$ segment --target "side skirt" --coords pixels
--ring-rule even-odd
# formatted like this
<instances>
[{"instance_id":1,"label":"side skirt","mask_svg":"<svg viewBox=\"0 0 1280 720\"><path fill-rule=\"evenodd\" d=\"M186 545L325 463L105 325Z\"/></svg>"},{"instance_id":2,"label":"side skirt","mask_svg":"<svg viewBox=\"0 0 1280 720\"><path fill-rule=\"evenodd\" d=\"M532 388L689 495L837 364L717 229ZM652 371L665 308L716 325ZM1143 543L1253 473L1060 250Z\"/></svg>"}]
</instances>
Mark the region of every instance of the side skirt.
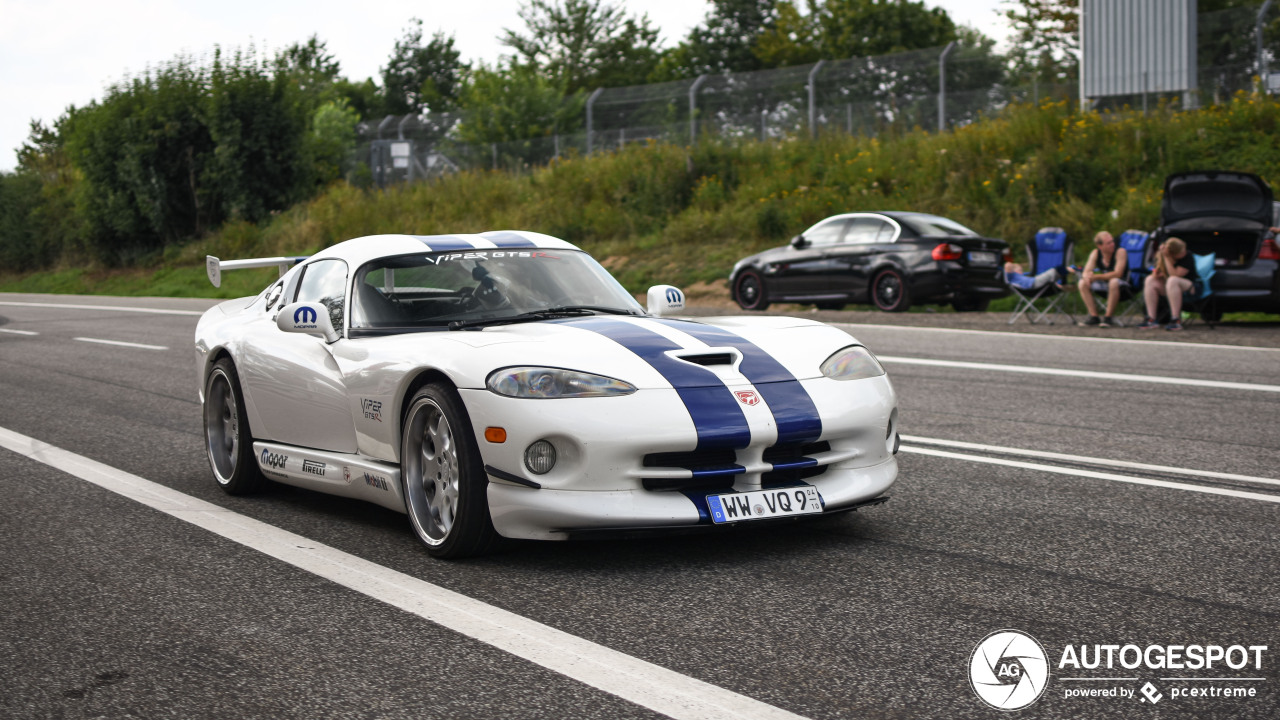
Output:
<instances>
[{"instance_id":1,"label":"side skirt","mask_svg":"<svg viewBox=\"0 0 1280 720\"><path fill-rule=\"evenodd\" d=\"M328 494L367 501L401 513L407 513L401 487L399 466L357 455L328 452L269 442L255 442L253 447L257 461L264 475L278 482Z\"/></svg>"}]
</instances>

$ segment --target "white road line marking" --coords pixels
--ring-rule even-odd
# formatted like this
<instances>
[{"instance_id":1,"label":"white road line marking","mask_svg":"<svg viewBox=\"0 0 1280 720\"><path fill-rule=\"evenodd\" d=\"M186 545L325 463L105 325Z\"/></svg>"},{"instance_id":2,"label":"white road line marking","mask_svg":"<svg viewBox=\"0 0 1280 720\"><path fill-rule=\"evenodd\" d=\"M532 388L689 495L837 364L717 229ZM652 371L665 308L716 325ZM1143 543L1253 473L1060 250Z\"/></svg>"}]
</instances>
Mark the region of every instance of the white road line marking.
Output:
<instances>
[{"instance_id":1,"label":"white road line marking","mask_svg":"<svg viewBox=\"0 0 1280 720\"><path fill-rule=\"evenodd\" d=\"M872 324L866 323L847 323L831 322L836 326L877 330L890 330L951 333L1020 338L1120 344L1130 344L1197 349L1203 348L1247 351L1280 352L1280 348L1258 347L1251 346L1186 342L1130 339L1123 338L1085 337L1080 336L965 329Z\"/></svg>"},{"instance_id":2,"label":"white road line marking","mask_svg":"<svg viewBox=\"0 0 1280 720\"><path fill-rule=\"evenodd\" d=\"M0 306L39 307L44 308L62 308L127 312L192 316L202 316L205 311L195 311L149 308L141 308L118 306L110 306L79 304L45 303L19 302L13 301L0 301Z\"/></svg>"},{"instance_id":3,"label":"white road line marking","mask_svg":"<svg viewBox=\"0 0 1280 720\"><path fill-rule=\"evenodd\" d=\"M1176 474L1280 486L1280 479L1276 479L1173 467L1049 452L923 437L917 436L902 435L901 439L905 442L918 443L971 450L1017 455L1085 464L1142 470L1170 474Z\"/></svg>"},{"instance_id":4,"label":"white road line marking","mask_svg":"<svg viewBox=\"0 0 1280 720\"><path fill-rule=\"evenodd\" d=\"M45 464L373 598L598 689L677 720L707 720L725 718L804 720L798 715L625 654L270 525L18 433L0 427L0 446Z\"/></svg>"},{"instance_id":5,"label":"white road line marking","mask_svg":"<svg viewBox=\"0 0 1280 720\"><path fill-rule=\"evenodd\" d=\"M877 358L883 362L903 364L990 371L1075 377L1133 382L1225 389L1280 393L1280 385L1245 383L1188 378L1131 374L1030 366L1011 365L882 355L877 354Z\"/></svg>"},{"instance_id":6,"label":"white road line marking","mask_svg":"<svg viewBox=\"0 0 1280 720\"><path fill-rule=\"evenodd\" d=\"M156 350L168 350L168 346L161 346L110 340L82 337L75 337L74 340L78 341L141 349Z\"/></svg>"},{"instance_id":7,"label":"white road line marking","mask_svg":"<svg viewBox=\"0 0 1280 720\"><path fill-rule=\"evenodd\" d=\"M21 330L0 328L0 333L6 333L27 336L35 336L39 334L39 333L33 331L29 331Z\"/></svg>"},{"instance_id":8,"label":"white road line marking","mask_svg":"<svg viewBox=\"0 0 1280 720\"><path fill-rule=\"evenodd\" d=\"M1072 476L1106 480L1157 487L1255 500L1280 504L1280 495L1273 495L1215 487L1194 485L1086 470L957 453L927 448L913 447L902 445L899 451L910 453L1032 470Z\"/></svg>"}]
</instances>

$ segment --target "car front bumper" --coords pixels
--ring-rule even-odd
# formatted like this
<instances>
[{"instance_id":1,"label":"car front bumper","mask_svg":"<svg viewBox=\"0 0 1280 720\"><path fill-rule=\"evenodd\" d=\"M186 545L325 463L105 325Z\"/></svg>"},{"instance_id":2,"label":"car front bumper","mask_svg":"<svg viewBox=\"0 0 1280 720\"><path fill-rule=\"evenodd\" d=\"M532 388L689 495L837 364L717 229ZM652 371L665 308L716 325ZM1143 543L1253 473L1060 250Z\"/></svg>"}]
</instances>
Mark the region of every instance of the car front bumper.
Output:
<instances>
[{"instance_id":1,"label":"car front bumper","mask_svg":"<svg viewBox=\"0 0 1280 720\"><path fill-rule=\"evenodd\" d=\"M487 490L494 529L503 537L550 540L565 540L576 534L655 530L675 530L749 525L762 521L750 520L714 525L705 512L705 496L725 492L721 490L694 493L674 491L625 490L621 491L583 491L536 489L492 481ZM791 518L818 517L851 509L879 497L891 487L897 476L896 457L876 465L858 468L831 467L825 475L801 483L816 487L823 502L823 513L819 515L795 516Z\"/></svg>"},{"instance_id":2,"label":"car front bumper","mask_svg":"<svg viewBox=\"0 0 1280 720\"><path fill-rule=\"evenodd\" d=\"M744 408L751 440L732 449L699 449L699 430L674 389L644 389L625 397L540 400L504 398L484 390L462 390L488 476L488 497L494 526L503 537L564 539L576 531L669 528L711 525L706 506L706 495L809 485L817 488L826 514L880 497L896 478L895 442L897 431L896 397L886 376L843 382L822 378L800 380L820 419L820 434L779 442L780 427L764 401ZM538 476L524 467L524 449L543 439L556 448L557 461L552 471ZM486 428L503 427L504 442L485 441Z\"/></svg>"}]
</instances>

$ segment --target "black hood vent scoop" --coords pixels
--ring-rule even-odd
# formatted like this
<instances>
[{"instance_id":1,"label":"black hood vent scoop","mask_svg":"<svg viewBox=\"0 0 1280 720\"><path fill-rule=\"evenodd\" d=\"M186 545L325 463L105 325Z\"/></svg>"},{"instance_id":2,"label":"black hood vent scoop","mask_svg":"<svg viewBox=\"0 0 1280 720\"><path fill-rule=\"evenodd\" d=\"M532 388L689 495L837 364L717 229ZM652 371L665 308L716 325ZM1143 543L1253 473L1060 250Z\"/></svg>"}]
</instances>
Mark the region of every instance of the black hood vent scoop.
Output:
<instances>
[{"instance_id":1,"label":"black hood vent scoop","mask_svg":"<svg viewBox=\"0 0 1280 720\"><path fill-rule=\"evenodd\" d=\"M709 352L711 353L688 354L676 355L681 360L703 366L725 365L732 366L737 360L735 354L728 352Z\"/></svg>"}]
</instances>

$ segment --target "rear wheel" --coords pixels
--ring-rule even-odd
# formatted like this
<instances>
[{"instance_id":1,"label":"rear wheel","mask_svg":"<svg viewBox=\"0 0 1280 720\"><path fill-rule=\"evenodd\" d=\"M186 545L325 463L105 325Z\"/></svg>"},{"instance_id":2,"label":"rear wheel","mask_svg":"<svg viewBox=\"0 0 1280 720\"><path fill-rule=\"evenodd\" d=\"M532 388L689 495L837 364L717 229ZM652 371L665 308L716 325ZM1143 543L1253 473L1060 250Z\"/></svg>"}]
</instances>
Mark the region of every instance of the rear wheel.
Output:
<instances>
[{"instance_id":1,"label":"rear wheel","mask_svg":"<svg viewBox=\"0 0 1280 720\"><path fill-rule=\"evenodd\" d=\"M237 372L231 358L223 358L214 364L206 380L203 411L207 453L214 476L223 490L232 495L248 494L258 490L266 483L254 456L253 443Z\"/></svg>"},{"instance_id":2,"label":"rear wheel","mask_svg":"<svg viewBox=\"0 0 1280 720\"><path fill-rule=\"evenodd\" d=\"M433 383L422 388L410 402L402 432L401 461L402 486L411 527L433 557L458 558L487 552L498 538L491 521L487 500L487 481L467 414L456 392L449 385Z\"/></svg>"},{"instance_id":3,"label":"rear wheel","mask_svg":"<svg viewBox=\"0 0 1280 720\"><path fill-rule=\"evenodd\" d=\"M874 277L872 284L872 301L879 310L887 312L901 312L907 310L910 305L910 294L904 278L901 272L893 268L887 268L877 273Z\"/></svg>"},{"instance_id":4,"label":"rear wheel","mask_svg":"<svg viewBox=\"0 0 1280 720\"><path fill-rule=\"evenodd\" d=\"M767 298L766 288L763 278L755 270L746 270L739 275L734 284L734 299L744 310L765 310L770 304Z\"/></svg>"}]
</instances>

